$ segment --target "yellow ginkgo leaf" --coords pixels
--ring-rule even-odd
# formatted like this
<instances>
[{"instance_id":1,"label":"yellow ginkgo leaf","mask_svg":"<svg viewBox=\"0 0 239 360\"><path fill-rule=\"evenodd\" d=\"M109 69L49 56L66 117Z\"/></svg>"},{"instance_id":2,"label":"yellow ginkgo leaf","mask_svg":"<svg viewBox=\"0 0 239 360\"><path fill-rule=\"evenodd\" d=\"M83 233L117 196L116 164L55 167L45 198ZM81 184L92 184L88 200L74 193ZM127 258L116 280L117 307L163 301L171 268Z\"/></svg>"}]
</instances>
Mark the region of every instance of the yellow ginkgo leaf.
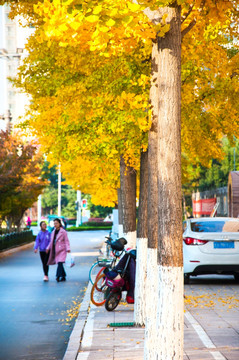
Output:
<instances>
[{"instance_id":1,"label":"yellow ginkgo leaf","mask_svg":"<svg viewBox=\"0 0 239 360\"><path fill-rule=\"evenodd\" d=\"M92 15L88 16L84 19L87 19L85 20L91 23L97 22L99 19L100 18L96 15Z\"/></svg>"},{"instance_id":2,"label":"yellow ginkgo leaf","mask_svg":"<svg viewBox=\"0 0 239 360\"><path fill-rule=\"evenodd\" d=\"M110 27L115 25L115 21L113 19L109 19L106 23L106 25Z\"/></svg>"},{"instance_id":3,"label":"yellow ginkgo leaf","mask_svg":"<svg viewBox=\"0 0 239 360\"><path fill-rule=\"evenodd\" d=\"M99 14L102 10L102 5L99 5L95 7L94 6L93 13L95 15Z\"/></svg>"}]
</instances>

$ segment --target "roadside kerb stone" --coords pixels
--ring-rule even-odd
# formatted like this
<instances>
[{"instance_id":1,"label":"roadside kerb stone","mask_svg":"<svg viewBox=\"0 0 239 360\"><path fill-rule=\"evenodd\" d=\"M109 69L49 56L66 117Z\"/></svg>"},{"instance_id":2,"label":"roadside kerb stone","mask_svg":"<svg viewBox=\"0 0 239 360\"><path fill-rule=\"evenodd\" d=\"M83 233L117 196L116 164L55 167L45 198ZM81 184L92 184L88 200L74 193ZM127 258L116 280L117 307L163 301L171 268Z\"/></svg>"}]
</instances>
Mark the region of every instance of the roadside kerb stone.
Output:
<instances>
[{"instance_id":1,"label":"roadside kerb stone","mask_svg":"<svg viewBox=\"0 0 239 360\"><path fill-rule=\"evenodd\" d=\"M81 342L84 332L84 328L89 314L90 304L90 295L92 286L93 285L89 282L82 302L80 307L78 316L71 334L65 354L63 360L75 360L77 357Z\"/></svg>"},{"instance_id":2,"label":"roadside kerb stone","mask_svg":"<svg viewBox=\"0 0 239 360\"><path fill-rule=\"evenodd\" d=\"M1 252L0 253L0 258L3 257L8 256L17 252L28 249L32 248L33 250L34 244L36 242L32 241L34 242L30 242L30 243L18 246L11 249L5 250Z\"/></svg>"}]
</instances>

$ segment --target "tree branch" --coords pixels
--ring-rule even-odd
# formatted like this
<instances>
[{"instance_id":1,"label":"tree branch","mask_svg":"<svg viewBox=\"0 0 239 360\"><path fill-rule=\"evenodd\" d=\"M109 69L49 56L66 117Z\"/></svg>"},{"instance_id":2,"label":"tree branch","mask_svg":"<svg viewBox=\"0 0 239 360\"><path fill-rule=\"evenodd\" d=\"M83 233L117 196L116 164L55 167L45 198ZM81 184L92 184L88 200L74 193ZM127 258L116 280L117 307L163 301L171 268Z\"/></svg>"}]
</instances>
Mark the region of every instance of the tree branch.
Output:
<instances>
[{"instance_id":1,"label":"tree branch","mask_svg":"<svg viewBox=\"0 0 239 360\"><path fill-rule=\"evenodd\" d=\"M231 80L236 76L238 75L238 72L234 71L236 72L233 72L230 76Z\"/></svg>"},{"instance_id":2,"label":"tree branch","mask_svg":"<svg viewBox=\"0 0 239 360\"><path fill-rule=\"evenodd\" d=\"M196 22L196 21L194 18L189 25L181 32L181 36L182 38L195 26Z\"/></svg>"},{"instance_id":3,"label":"tree branch","mask_svg":"<svg viewBox=\"0 0 239 360\"><path fill-rule=\"evenodd\" d=\"M191 30L196 23L196 19L193 19L189 25L183 30L181 34L182 38ZM193 8L194 5L192 5L189 10L185 15L184 18L183 18L181 23L183 23L190 14L192 12ZM199 12L203 12L202 11L205 5L206 0L202 0L200 6L198 10Z\"/></svg>"},{"instance_id":4,"label":"tree branch","mask_svg":"<svg viewBox=\"0 0 239 360\"><path fill-rule=\"evenodd\" d=\"M192 4L189 9L187 13L182 17L181 23L183 23L188 17L192 11L192 10L194 6L194 4Z\"/></svg>"}]
</instances>

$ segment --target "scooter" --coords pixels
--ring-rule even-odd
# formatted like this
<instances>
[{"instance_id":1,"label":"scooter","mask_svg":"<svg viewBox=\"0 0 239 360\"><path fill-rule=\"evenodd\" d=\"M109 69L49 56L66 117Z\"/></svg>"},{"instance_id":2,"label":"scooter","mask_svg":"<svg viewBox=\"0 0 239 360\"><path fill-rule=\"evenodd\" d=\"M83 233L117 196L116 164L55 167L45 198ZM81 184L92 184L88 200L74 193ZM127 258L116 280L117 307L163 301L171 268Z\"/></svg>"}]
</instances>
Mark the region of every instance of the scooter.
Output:
<instances>
[{"instance_id":1,"label":"scooter","mask_svg":"<svg viewBox=\"0 0 239 360\"><path fill-rule=\"evenodd\" d=\"M107 269L104 270L105 276L105 285L108 286L107 295L105 305L106 310L109 311L113 311L118 305L122 297L122 291L128 291L129 289L129 282L127 276L127 271L129 263L131 259L136 260L136 250L130 250L129 252L124 255L124 256L128 257L126 259L125 265L123 269L118 269L116 268L111 271ZM113 274L114 278L111 278Z\"/></svg>"}]
</instances>

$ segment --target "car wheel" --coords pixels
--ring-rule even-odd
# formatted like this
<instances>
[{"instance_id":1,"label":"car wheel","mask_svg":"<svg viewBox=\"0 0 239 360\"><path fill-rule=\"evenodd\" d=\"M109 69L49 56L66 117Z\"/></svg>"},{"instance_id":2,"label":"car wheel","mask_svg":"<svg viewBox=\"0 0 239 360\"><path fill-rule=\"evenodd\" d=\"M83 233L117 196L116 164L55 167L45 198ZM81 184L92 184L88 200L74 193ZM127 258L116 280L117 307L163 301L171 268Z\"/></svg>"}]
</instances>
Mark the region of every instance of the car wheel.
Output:
<instances>
[{"instance_id":1,"label":"car wheel","mask_svg":"<svg viewBox=\"0 0 239 360\"><path fill-rule=\"evenodd\" d=\"M239 282L239 273L235 273L237 274L234 274L234 278L236 282Z\"/></svg>"},{"instance_id":2,"label":"car wheel","mask_svg":"<svg viewBox=\"0 0 239 360\"><path fill-rule=\"evenodd\" d=\"M190 275L186 273L185 275L184 273L184 284L189 284L190 280Z\"/></svg>"}]
</instances>

